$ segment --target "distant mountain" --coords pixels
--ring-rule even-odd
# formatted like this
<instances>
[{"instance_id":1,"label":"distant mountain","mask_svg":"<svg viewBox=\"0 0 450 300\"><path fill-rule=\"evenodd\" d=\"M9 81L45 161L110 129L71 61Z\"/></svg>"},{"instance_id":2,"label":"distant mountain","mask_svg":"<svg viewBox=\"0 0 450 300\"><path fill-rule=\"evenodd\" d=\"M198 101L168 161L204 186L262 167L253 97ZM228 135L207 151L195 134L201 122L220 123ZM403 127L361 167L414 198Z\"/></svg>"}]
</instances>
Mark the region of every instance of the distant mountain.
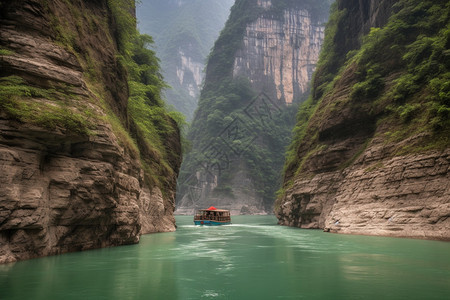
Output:
<instances>
[{"instance_id":1,"label":"distant mountain","mask_svg":"<svg viewBox=\"0 0 450 300\"><path fill-rule=\"evenodd\" d=\"M315 69L324 35L324 25L328 18L330 0L236 0L225 26L216 42L208 60L204 85L201 94L198 107L188 134L193 149L185 155L178 180L177 197L177 214L191 214L194 209L212 205L231 210L232 214L271 214L276 192L280 184L286 146L289 144L298 106L309 94L310 79Z\"/></svg>"},{"instance_id":2,"label":"distant mountain","mask_svg":"<svg viewBox=\"0 0 450 300\"><path fill-rule=\"evenodd\" d=\"M204 77L203 72L206 59L229 14L229 10L235 0L143 0L137 9L138 26L141 32L151 35L154 39L157 55L161 60L161 65L165 79L172 88L166 91L167 102L175 107L179 111L186 115L188 121L190 121L197 106L200 86Z\"/></svg>"}]
</instances>

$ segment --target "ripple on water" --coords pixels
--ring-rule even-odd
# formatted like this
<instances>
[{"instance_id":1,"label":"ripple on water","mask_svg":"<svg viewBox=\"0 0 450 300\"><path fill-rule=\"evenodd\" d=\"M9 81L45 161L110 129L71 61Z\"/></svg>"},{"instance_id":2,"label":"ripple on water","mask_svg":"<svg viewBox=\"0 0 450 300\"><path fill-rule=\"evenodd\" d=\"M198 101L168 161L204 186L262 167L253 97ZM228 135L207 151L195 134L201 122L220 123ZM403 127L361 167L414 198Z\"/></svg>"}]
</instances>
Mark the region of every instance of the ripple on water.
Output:
<instances>
[{"instance_id":1,"label":"ripple on water","mask_svg":"<svg viewBox=\"0 0 450 300\"><path fill-rule=\"evenodd\" d=\"M204 291L201 297L202 298L216 298L222 295L218 292L214 290L207 290L205 291Z\"/></svg>"}]
</instances>

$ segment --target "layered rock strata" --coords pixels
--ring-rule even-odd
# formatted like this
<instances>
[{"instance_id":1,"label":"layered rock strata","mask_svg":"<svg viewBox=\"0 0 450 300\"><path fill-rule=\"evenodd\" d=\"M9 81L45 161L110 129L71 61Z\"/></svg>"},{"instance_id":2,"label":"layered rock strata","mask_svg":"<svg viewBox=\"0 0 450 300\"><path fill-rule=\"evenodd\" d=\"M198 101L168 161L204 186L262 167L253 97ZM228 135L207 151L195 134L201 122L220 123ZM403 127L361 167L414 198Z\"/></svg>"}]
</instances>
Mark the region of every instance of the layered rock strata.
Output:
<instances>
[{"instance_id":1,"label":"layered rock strata","mask_svg":"<svg viewBox=\"0 0 450 300\"><path fill-rule=\"evenodd\" d=\"M343 171L323 172L310 179L300 178L296 180L285 196L277 214L280 224L294 227L323 229L330 232L341 233L406 237L446 240L450 240L450 151L429 153L421 155L408 155L400 157L392 157L384 146L375 145L366 150L363 156L351 167Z\"/></svg>"},{"instance_id":2,"label":"layered rock strata","mask_svg":"<svg viewBox=\"0 0 450 300\"><path fill-rule=\"evenodd\" d=\"M64 1L50 1L29 0L9 2L2 0L0 46L10 52L0 57L1 76L19 75L29 87L57 92L52 99L39 96L22 100L31 108L57 107L63 103L65 109L74 114L83 115L89 111L89 133L80 133L57 125L52 128L15 119L5 110L0 110L0 264L36 257L95 248L137 243L141 234L146 233L175 230L175 221L173 217L176 173L164 195L158 187L148 183L137 154L131 150L110 123L105 108L105 101L116 118L126 124L128 94L126 73L117 60L117 47L113 19L105 1L72 1L70 6ZM55 24L66 24L68 30L74 34L71 48L65 45ZM167 138L168 147L175 152L180 150L179 138L175 129L175 135ZM82 15L89 26L74 19L74 12ZM174 157L172 167L177 170L180 162ZM94 73L93 67L98 68L101 72ZM93 83L99 87L92 90ZM96 75L95 81L90 77Z\"/></svg>"}]
</instances>

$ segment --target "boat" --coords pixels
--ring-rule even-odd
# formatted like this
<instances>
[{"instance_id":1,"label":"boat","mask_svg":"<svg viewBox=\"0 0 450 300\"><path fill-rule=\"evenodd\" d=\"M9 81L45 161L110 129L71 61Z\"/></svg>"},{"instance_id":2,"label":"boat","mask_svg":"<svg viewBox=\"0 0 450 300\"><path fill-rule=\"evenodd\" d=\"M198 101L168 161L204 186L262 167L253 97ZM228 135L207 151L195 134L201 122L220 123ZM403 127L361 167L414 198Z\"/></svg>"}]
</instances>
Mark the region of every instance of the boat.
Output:
<instances>
[{"instance_id":1,"label":"boat","mask_svg":"<svg viewBox=\"0 0 450 300\"><path fill-rule=\"evenodd\" d=\"M212 206L207 209L201 209L197 211L194 217L194 221L195 225L224 225L231 224L231 219L230 210L218 209L213 206Z\"/></svg>"}]
</instances>

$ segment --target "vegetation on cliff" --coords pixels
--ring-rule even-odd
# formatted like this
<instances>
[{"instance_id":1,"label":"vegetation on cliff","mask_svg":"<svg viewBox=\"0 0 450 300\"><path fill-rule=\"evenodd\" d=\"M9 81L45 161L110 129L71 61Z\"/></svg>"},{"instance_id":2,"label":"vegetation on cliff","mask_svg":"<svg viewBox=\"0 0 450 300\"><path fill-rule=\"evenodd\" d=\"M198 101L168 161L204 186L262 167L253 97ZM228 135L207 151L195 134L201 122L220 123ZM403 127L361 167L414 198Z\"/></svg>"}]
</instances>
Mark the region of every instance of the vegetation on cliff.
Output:
<instances>
[{"instance_id":1,"label":"vegetation on cliff","mask_svg":"<svg viewBox=\"0 0 450 300\"><path fill-rule=\"evenodd\" d=\"M179 130L175 120L182 124L184 120L181 114L167 110L161 96L163 88L167 87L161 75L159 61L151 47L153 43L151 36L138 34L134 14L135 0L109 0L99 5L113 14L111 20L105 12L105 19L99 19L82 3L66 1L56 9L52 6L57 4L44 1L39 2L51 25L49 32L53 42L73 54L77 60L75 68L81 68L83 80L88 87L82 89L58 82L57 77L50 84L34 83L15 74L4 74L0 81L0 108L9 118L25 123L29 123L52 130L57 129L68 134L87 136L94 134L97 125L105 121L111 125L120 142L131 155L141 160L148 183L159 186L163 191L167 191L169 186L173 187L181 158L179 146ZM98 47L91 37L106 39L112 48L108 49L94 49ZM102 63L103 56L113 56L114 70L107 70ZM2 48L1 56L14 55L14 51ZM108 72L114 72L123 78L115 78ZM101 114L95 106L101 107Z\"/></svg>"},{"instance_id":2,"label":"vegetation on cliff","mask_svg":"<svg viewBox=\"0 0 450 300\"><path fill-rule=\"evenodd\" d=\"M94 114L92 110L88 108L85 109L83 114L72 111L67 101L61 100L69 96L71 92L58 89L45 89L28 85L20 76L14 75L0 78L0 108L11 118L21 122L30 123L50 129L55 129L58 127L62 127L71 132L85 135L90 134L90 130L93 126L91 122ZM33 101L32 98L37 98L52 99L56 105ZM71 96L76 98L76 95Z\"/></svg>"},{"instance_id":3,"label":"vegetation on cliff","mask_svg":"<svg viewBox=\"0 0 450 300\"><path fill-rule=\"evenodd\" d=\"M391 156L425 152L431 150L442 150L450 146L450 18L450 3L443 1L398 0L393 8L394 12L386 25L381 28L371 28L358 47L349 47L344 35L349 18L347 9L339 10L335 4L327 28L322 52L314 78L312 94L299 110L293 140L287 153L284 186L289 186L297 175L307 176L310 172L305 163L311 155L318 153L322 149L331 146L329 134L334 134L337 140L342 132L329 133L323 130L323 124L337 110L345 109L364 112L365 124L346 124L350 126L366 126L369 133L366 140L347 162L340 164L340 169L350 165L373 139L394 145ZM343 95L335 92L344 90L345 85L349 87Z\"/></svg>"},{"instance_id":4,"label":"vegetation on cliff","mask_svg":"<svg viewBox=\"0 0 450 300\"><path fill-rule=\"evenodd\" d=\"M151 184L156 184L166 191L169 185L168 181L172 181L176 174L172 160L181 161L181 149L171 148L173 136L179 137L179 131L173 120L177 120L180 127L184 127L184 117L179 113L174 111L168 112L162 98L162 90L167 87L162 77L159 62L154 50L149 49L153 44L153 40L150 36L141 34L136 30L136 19L129 13L134 10L134 0L109 0L108 4L114 14L118 27L117 35L119 49L121 54L120 59L128 72L128 85L130 92L130 97L128 103L128 111L131 124L131 133L138 148L146 175Z\"/></svg>"}]
</instances>

